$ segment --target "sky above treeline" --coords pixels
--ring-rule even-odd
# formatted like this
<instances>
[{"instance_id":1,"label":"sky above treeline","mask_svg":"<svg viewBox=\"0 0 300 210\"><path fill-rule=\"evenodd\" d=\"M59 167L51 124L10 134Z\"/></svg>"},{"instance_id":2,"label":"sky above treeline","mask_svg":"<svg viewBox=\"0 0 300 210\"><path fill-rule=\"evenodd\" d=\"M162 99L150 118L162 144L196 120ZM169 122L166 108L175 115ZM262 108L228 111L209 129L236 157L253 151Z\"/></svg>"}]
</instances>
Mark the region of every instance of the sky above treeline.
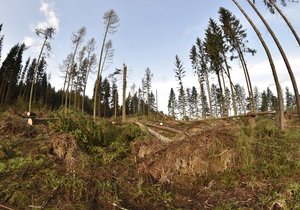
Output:
<instances>
[{"instance_id":1,"label":"sky above treeline","mask_svg":"<svg viewBox=\"0 0 300 210\"><path fill-rule=\"evenodd\" d=\"M247 55L246 57L253 85L258 87L261 91L269 86L275 92L274 84L267 58L255 33L232 1L208 0L162 0L89 0L85 1L71 0L2 0L0 10L0 23L3 23L4 44L2 52L2 62L12 46L19 42L24 42L29 46L35 45L27 50L24 59L24 63L30 55L30 58L36 57L40 49L39 44L42 40L35 35L34 29L38 27L52 26L56 28L56 34L51 42L52 52L47 59L48 65L47 71L51 74L51 84L55 86L58 91L63 85L63 73L59 71L59 65L72 50L71 35L84 25L87 30L85 41L93 37L97 42L96 52L98 57L104 31L102 15L109 9L115 9L120 19L119 26L116 33L108 37L113 41L114 55L113 63L104 71L104 76L108 75L116 68L121 68L124 62L128 67L128 87L135 83L137 87L141 85L141 81L148 66L154 75L152 87L153 92L158 91L159 110L167 111L167 100L171 86L176 89L178 85L175 79L174 70L175 55L179 56L183 62L186 72L186 76L183 80L184 87L198 86L197 78L193 73L189 56L189 52L197 37L203 38L210 17L218 21L218 8L224 7L233 12L247 30L249 42L248 46L257 50L257 54L253 56ZM256 5L265 16L281 42L289 58L299 87L300 84L300 48L286 25L278 14L270 14L261 1L256 1ZM283 88L286 86L291 87L288 74L278 50L267 31L248 4L246 0L238 0L257 25L271 49ZM300 34L300 3L290 3L285 7L280 6L287 15L296 29ZM245 80L238 61L231 61L230 65L232 68L233 82L245 85ZM89 78L88 95L92 96L92 89L96 75ZM212 82L217 83L214 77L211 77Z\"/></svg>"}]
</instances>

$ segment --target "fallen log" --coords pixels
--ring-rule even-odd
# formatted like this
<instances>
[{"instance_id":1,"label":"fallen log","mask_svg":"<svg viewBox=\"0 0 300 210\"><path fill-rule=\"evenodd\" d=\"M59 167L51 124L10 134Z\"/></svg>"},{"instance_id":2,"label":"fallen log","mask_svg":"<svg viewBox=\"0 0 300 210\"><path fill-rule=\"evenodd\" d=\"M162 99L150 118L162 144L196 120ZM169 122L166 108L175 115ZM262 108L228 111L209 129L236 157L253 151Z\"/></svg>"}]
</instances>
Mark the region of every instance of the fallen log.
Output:
<instances>
[{"instance_id":1,"label":"fallen log","mask_svg":"<svg viewBox=\"0 0 300 210\"><path fill-rule=\"evenodd\" d=\"M149 128L146 126L138 122L135 122L135 124L137 124L140 128L142 130L145 132L150 134L161 141L165 143L169 143L173 141L172 140L156 132L150 128Z\"/></svg>"},{"instance_id":2,"label":"fallen log","mask_svg":"<svg viewBox=\"0 0 300 210\"><path fill-rule=\"evenodd\" d=\"M32 126L34 125L45 124L49 124L47 123L52 122L58 120L58 118L29 118L27 122L28 124Z\"/></svg>"},{"instance_id":3,"label":"fallen log","mask_svg":"<svg viewBox=\"0 0 300 210\"><path fill-rule=\"evenodd\" d=\"M9 207L5 206L1 204L0 203L0 207L4 209L11 210L16 210Z\"/></svg>"},{"instance_id":4,"label":"fallen log","mask_svg":"<svg viewBox=\"0 0 300 210\"><path fill-rule=\"evenodd\" d=\"M180 130L168 127L167 126L157 125L150 123L146 123L146 125L152 127L167 131L174 133L181 134L181 135L185 133L184 132Z\"/></svg>"},{"instance_id":5,"label":"fallen log","mask_svg":"<svg viewBox=\"0 0 300 210\"><path fill-rule=\"evenodd\" d=\"M191 120L191 122L197 122L211 120L219 120L234 119L250 117L252 117L252 118L257 116L272 115L277 114L277 112L273 111L268 111L264 112L250 113L249 113L242 115L231 116L223 117L211 118L207 118L195 120ZM180 122L184 122L186 121L182 121Z\"/></svg>"}]
</instances>

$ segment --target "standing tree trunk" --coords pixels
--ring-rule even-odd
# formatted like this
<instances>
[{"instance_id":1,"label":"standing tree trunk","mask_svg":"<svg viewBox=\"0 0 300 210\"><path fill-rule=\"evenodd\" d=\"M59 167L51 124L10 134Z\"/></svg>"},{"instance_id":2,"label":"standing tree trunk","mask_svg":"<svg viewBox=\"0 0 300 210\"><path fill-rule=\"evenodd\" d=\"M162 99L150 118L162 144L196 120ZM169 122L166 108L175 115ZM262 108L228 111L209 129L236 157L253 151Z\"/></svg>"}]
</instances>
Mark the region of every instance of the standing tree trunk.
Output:
<instances>
[{"instance_id":1,"label":"standing tree trunk","mask_svg":"<svg viewBox=\"0 0 300 210\"><path fill-rule=\"evenodd\" d=\"M118 109L117 104L117 91L115 91L114 98L114 117L116 120L117 116L117 107Z\"/></svg>"},{"instance_id":2,"label":"standing tree trunk","mask_svg":"<svg viewBox=\"0 0 300 210\"><path fill-rule=\"evenodd\" d=\"M122 110L122 122L123 124L126 120L126 101L125 103L126 99L126 84L127 86L126 82L127 68L127 67L124 63L123 66L123 96L122 96L123 98L122 103L123 101Z\"/></svg>"},{"instance_id":3,"label":"standing tree trunk","mask_svg":"<svg viewBox=\"0 0 300 210\"><path fill-rule=\"evenodd\" d=\"M300 119L300 98L297 83L292 70L288 59L280 43L275 34L265 19L252 2L251 0L247 0L248 2L255 11L256 13L260 18L270 33L278 48L281 54L286 66L291 79L292 84L294 89L296 99L296 103L299 117Z\"/></svg>"},{"instance_id":4,"label":"standing tree trunk","mask_svg":"<svg viewBox=\"0 0 300 210\"><path fill-rule=\"evenodd\" d=\"M96 82L94 95L93 108L93 119L96 120L97 103L97 97L99 89L100 83L100 78L102 74L102 70L103 68L101 67L103 54L104 49L107 35L109 27L109 24L107 24L106 29L104 35L104 36L100 53L99 63L98 66L98 70Z\"/></svg>"},{"instance_id":5,"label":"standing tree trunk","mask_svg":"<svg viewBox=\"0 0 300 210\"><path fill-rule=\"evenodd\" d=\"M277 73L273 60L271 53L261 34L251 19L238 3L236 0L233 0L233 1L251 25L260 40L264 48L268 58L274 79L275 84L279 101L279 126L282 130L284 127L284 105L282 93L281 88L277 74Z\"/></svg>"},{"instance_id":6,"label":"standing tree trunk","mask_svg":"<svg viewBox=\"0 0 300 210\"><path fill-rule=\"evenodd\" d=\"M229 106L229 101L226 97L226 87L224 75L222 70L221 72L222 82L223 83L224 97L224 116L228 116Z\"/></svg>"},{"instance_id":7,"label":"standing tree trunk","mask_svg":"<svg viewBox=\"0 0 300 210\"><path fill-rule=\"evenodd\" d=\"M67 109L68 105L68 95L69 97L69 106L70 108L70 104L72 92L72 86L73 84L71 84L71 89L69 94L70 84L71 81L73 83L73 78L72 74L75 73L72 71L75 71L74 67L75 57L80 43L79 40L76 44L73 54L70 66L69 65L69 70L67 70L68 74L68 81L65 96L66 94L65 99L65 106Z\"/></svg>"},{"instance_id":8,"label":"standing tree trunk","mask_svg":"<svg viewBox=\"0 0 300 210\"><path fill-rule=\"evenodd\" d=\"M206 73L205 76L207 87L208 96L209 100L210 112L210 117L214 116L213 115L212 106L212 98L211 93L209 80L208 75L208 73Z\"/></svg>"},{"instance_id":9,"label":"standing tree trunk","mask_svg":"<svg viewBox=\"0 0 300 210\"><path fill-rule=\"evenodd\" d=\"M225 106L223 93L221 80L220 77L220 73L217 73L218 82L220 90L222 105L222 118L224 116L225 112Z\"/></svg>"},{"instance_id":10,"label":"standing tree trunk","mask_svg":"<svg viewBox=\"0 0 300 210\"><path fill-rule=\"evenodd\" d=\"M231 91L232 100L234 112L234 116L238 115L237 114L237 110L235 96L233 84L231 78L230 71L226 56L225 55L223 51L223 53L224 60L225 66L226 68L224 69L225 73L227 76L229 80Z\"/></svg>"},{"instance_id":11,"label":"standing tree trunk","mask_svg":"<svg viewBox=\"0 0 300 210\"><path fill-rule=\"evenodd\" d=\"M249 96L250 104L250 106L251 112L255 112L255 108L254 101L252 85L251 80L249 74L248 68L242 51L239 46L237 50L238 51L238 55L242 65L242 69L243 67L246 82Z\"/></svg>"}]
</instances>

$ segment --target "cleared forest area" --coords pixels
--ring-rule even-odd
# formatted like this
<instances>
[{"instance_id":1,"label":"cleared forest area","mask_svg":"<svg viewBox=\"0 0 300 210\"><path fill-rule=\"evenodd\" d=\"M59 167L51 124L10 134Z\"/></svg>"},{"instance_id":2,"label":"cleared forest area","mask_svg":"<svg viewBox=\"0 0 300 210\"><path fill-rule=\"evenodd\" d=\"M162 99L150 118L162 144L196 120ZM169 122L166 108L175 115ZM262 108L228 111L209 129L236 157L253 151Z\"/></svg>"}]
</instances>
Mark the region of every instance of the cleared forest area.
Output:
<instances>
[{"instance_id":1,"label":"cleared forest area","mask_svg":"<svg viewBox=\"0 0 300 210\"><path fill-rule=\"evenodd\" d=\"M52 85L47 63L58 28L47 24L34 29L41 43L29 46L18 42L8 52L6 57L1 57L2 47L6 36L3 23L0 26L0 209L12 210L43 209L117 209L126 210L143 209L148 210L171 209L300 209L300 101L295 68L269 23L260 10L265 7L284 21L289 32L295 39L288 39L300 45L299 35L282 10L286 5L299 2L280 0L281 6L274 0L264 0L260 2L245 0L241 6L238 0L230 1L255 33L255 37L247 38L247 31L238 17L226 8L218 6L217 19L209 18L203 34L193 38L194 42L186 53L190 67L173 51L175 59L167 75L170 82L159 89L154 84L155 72L147 66L142 73L122 63L120 68L112 68L114 53L113 40L122 20L113 8L104 13L99 47L94 38L86 39L88 29L83 26L72 33L69 52L57 67L63 81L58 89ZM268 77L273 83L259 90L253 77L253 65L248 62L249 56L256 56L257 52L251 45L254 39L262 47L266 62L271 71ZM25 51L38 45L38 57L28 57L24 63ZM286 78L281 78L274 60L283 60ZM263 27L269 34L274 46L270 46L261 33ZM159 101L159 91L165 92L170 91L162 98L167 102L163 108ZM133 73L141 77L138 86L132 81ZM40 11L49 9L51 5L43 1ZM191 71L195 84L187 79L187 71ZM259 29L253 19L261 21ZM282 87L283 80L291 86ZM87 91L89 85L93 87L91 93ZM53 10L48 15L55 17ZM238 82L245 81L245 87ZM129 55L131 49L126 49Z\"/></svg>"},{"instance_id":2,"label":"cleared forest area","mask_svg":"<svg viewBox=\"0 0 300 210\"><path fill-rule=\"evenodd\" d=\"M1 114L0 129L1 136L0 159L0 174L1 178L0 189L1 207L5 209L143 209L271 209L281 208L286 209L298 209L300 204L299 172L300 168L300 132L299 123L293 118L289 123L294 127L281 131L275 124L272 116L257 117L254 124L245 118L180 122L157 116L152 119L143 117L128 119L129 121L138 122L155 133L170 139L169 143L165 142L148 132L142 130L133 123L122 124L121 121L112 121L103 120L94 122L92 118L77 111L61 110L53 114L57 120L48 124L28 125L21 116L15 115L12 111Z\"/></svg>"}]
</instances>

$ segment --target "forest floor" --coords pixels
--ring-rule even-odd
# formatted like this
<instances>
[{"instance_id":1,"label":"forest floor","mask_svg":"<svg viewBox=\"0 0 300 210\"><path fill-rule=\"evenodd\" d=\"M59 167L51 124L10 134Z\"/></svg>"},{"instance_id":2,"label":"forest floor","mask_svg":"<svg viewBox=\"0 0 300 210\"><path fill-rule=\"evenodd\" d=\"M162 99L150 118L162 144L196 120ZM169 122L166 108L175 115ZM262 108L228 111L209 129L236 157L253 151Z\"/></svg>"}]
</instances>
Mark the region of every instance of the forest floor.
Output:
<instances>
[{"instance_id":1,"label":"forest floor","mask_svg":"<svg viewBox=\"0 0 300 210\"><path fill-rule=\"evenodd\" d=\"M274 116L257 117L250 125L247 118L237 118L217 120L187 121L181 122L157 115L148 118L144 117L129 118L127 124L122 124L117 121L99 120L95 123L89 117L73 111L60 110L55 113L36 113L40 116L58 119L48 124L29 126L26 119L12 110L0 114L0 209L143 209L300 209L300 125L296 118L288 121L289 128L281 131L277 128Z\"/></svg>"}]
</instances>

